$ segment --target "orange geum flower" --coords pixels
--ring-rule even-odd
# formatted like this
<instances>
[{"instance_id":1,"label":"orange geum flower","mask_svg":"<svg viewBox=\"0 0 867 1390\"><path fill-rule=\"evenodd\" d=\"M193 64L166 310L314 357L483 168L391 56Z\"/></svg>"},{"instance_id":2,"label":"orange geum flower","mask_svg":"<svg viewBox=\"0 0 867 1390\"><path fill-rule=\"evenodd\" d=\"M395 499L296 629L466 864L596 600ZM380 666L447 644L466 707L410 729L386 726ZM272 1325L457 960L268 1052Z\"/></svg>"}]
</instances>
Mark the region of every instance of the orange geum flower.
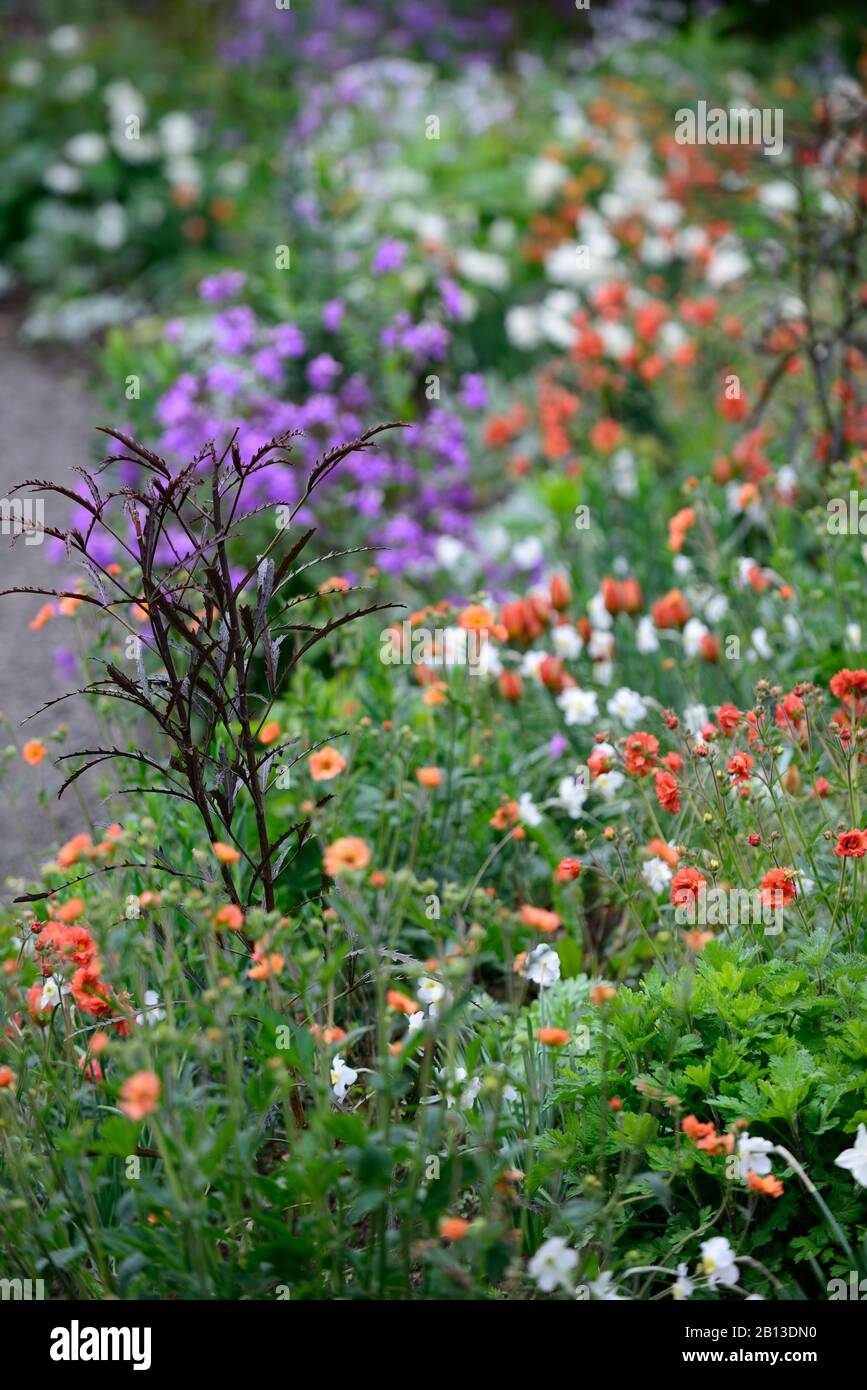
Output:
<instances>
[{"instance_id":1,"label":"orange geum flower","mask_svg":"<svg viewBox=\"0 0 867 1390\"><path fill-rule=\"evenodd\" d=\"M453 1242L465 1239L469 1232L470 1224L466 1219L458 1217L445 1217L440 1219L439 1228L440 1234L442 1238Z\"/></svg>"},{"instance_id":2,"label":"orange geum flower","mask_svg":"<svg viewBox=\"0 0 867 1390\"><path fill-rule=\"evenodd\" d=\"M15 1084L15 1074L7 1065L0 1067L0 1089L11 1087Z\"/></svg>"},{"instance_id":3,"label":"orange geum flower","mask_svg":"<svg viewBox=\"0 0 867 1390\"><path fill-rule=\"evenodd\" d=\"M224 842L216 841L212 843L212 849L217 859L222 863L229 864L237 862L241 857L240 852L234 847Z\"/></svg>"},{"instance_id":4,"label":"orange geum flower","mask_svg":"<svg viewBox=\"0 0 867 1390\"><path fill-rule=\"evenodd\" d=\"M538 1028L536 1035L538 1041L547 1046L564 1046L570 1041L571 1037L570 1033L566 1030L551 1026Z\"/></svg>"},{"instance_id":5,"label":"orange geum flower","mask_svg":"<svg viewBox=\"0 0 867 1390\"><path fill-rule=\"evenodd\" d=\"M714 933L696 928L689 930L682 931L682 938L688 950L698 954L704 947L714 940Z\"/></svg>"},{"instance_id":6,"label":"orange geum flower","mask_svg":"<svg viewBox=\"0 0 867 1390\"><path fill-rule=\"evenodd\" d=\"M595 1006L599 1006L611 1000L616 995L616 987L601 983L593 987L590 993L590 1002Z\"/></svg>"},{"instance_id":7,"label":"orange geum flower","mask_svg":"<svg viewBox=\"0 0 867 1390\"><path fill-rule=\"evenodd\" d=\"M473 631L486 632L497 625L494 614L488 609L481 605L471 605L462 611L458 618L458 626L467 631Z\"/></svg>"},{"instance_id":8,"label":"orange geum flower","mask_svg":"<svg viewBox=\"0 0 867 1390\"><path fill-rule=\"evenodd\" d=\"M238 905L229 903L223 906L214 914L214 925L222 925L233 931L240 931L244 924L244 913Z\"/></svg>"},{"instance_id":9,"label":"orange geum flower","mask_svg":"<svg viewBox=\"0 0 867 1390\"><path fill-rule=\"evenodd\" d=\"M267 722L260 730L259 735L259 741L265 745L275 742L280 737L281 731L281 727L278 721L275 720Z\"/></svg>"},{"instance_id":10,"label":"orange geum flower","mask_svg":"<svg viewBox=\"0 0 867 1390\"><path fill-rule=\"evenodd\" d=\"M351 872L365 868L370 864L372 855L369 847L365 841L358 837L341 837L328 846L324 854L324 868L327 875L335 877L344 872Z\"/></svg>"},{"instance_id":11,"label":"orange geum flower","mask_svg":"<svg viewBox=\"0 0 867 1390\"><path fill-rule=\"evenodd\" d=\"M771 1175L761 1176L750 1170L746 1175L747 1186L753 1190L778 1199L785 1189L782 1182Z\"/></svg>"},{"instance_id":12,"label":"orange geum flower","mask_svg":"<svg viewBox=\"0 0 867 1390\"><path fill-rule=\"evenodd\" d=\"M699 1122L694 1114L689 1114L681 1121L681 1129L693 1142L716 1133L715 1124L708 1122Z\"/></svg>"},{"instance_id":13,"label":"orange geum flower","mask_svg":"<svg viewBox=\"0 0 867 1390\"><path fill-rule=\"evenodd\" d=\"M336 1025L330 1026L324 1026L316 1023L311 1025L309 1031L316 1040L328 1045L339 1044L345 1041L348 1036L346 1030Z\"/></svg>"},{"instance_id":14,"label":"orange geum flower","mask_svg":"<svg viewBox=\"0 0 867 1390\"><path fill-rule=\"evenodd\" d=\"M696 1149L706 1152L712 1156L729 1155L734 1151L734 1136L731 1132L719 1136L714 1129L712 1133L696 1140Z\"/></svg>"},{"instance_id":15,"label":"orange geum flower","mask_svg":"<svg viewBox=\"0 0 867 1390\"><path fill-rule=\"evenodd\" d=\"M388 1005L402 1013L409 1015L420 1011L421 1006L417 1001L398 990L394 989L390 989L387 993L386 998Z\"/></svg>"},{"instance_id":16,"label":"orange geum flower","mask_svg":"<svg viewBox=\"0 0 867 1390\"><path fill-rule=\"evenodd\" d=\"M777 909L788 906L797 898L797 887L794 880L796 872L793 868L773 868L764 875L760 882L759 888L760 898L763 905Z\"/></svg>"},{"instance_id":17,"label":"orange geum flower","mask_svg":"<svg viewBox=\"0 0 867 1390\"><path fill-rule=\"evenodd\" d=\"M442 779L442 773L440 769L435 766L416 768L416 776L417 780L421 786L429 788L435 788L441 785Z\"/></svg>"},{"instance_id":18,"label":"orange geum flower","mask_svg":"<svg viewBox=\"0 0 867 1390\"><path fill-rule=\"evenodd\" d=\"M567 856L560 860L554 872L554 878L557 883L566 883L571 882L578 878L582 870L582 864L580 860L576 858Z\"/></svg>"},{"instance_id":19,"label":"orange geum flower","mask_svg":"<svg viewBox=\"0 0 867 1390\"><path fill-rule=\"evenodd\" d=\"M668 866L673 868L677 865L679 857L679 852L677 847L672 846L660 839L655 837L647 844L647 851L650 855L661 858Z\"/></svg>"},{"instance_id":20,"label":"orange geum flower","mask_svg":"<svg viewBox=\"0 0 867 1390\"><path fill-rule=\"evenodd\" d=\"M26 742L23 746L21 752L24 759L30 766L38 766L46 756L48 751L46 745L38 739L33 739Z\"/></svg>"},{"instance_id":21,"label":"orange geum flower","mask_svg":"<svg viewBox=\"0 0 867 1390\"><path fill-rule=\"evenodd\" d=\"M281 973L285 964L284 958L277 952L267 953L266 942L258 942L255 947L252 956L253 963L247 973L250 978L256 980L262 980Z\"/></svg>"},{"instance_id":22,"label":"orange geum flower","mask_svg":"<svg viewBox=\"0 0 867 1390\"><path fill-rule=\"evenodd\" d=\"M58 853L57 862L59 867L66 868L76 863L81 856L91 848L92 842L90 835L84 833L80 833L64 844Z\"/></svg>"},{"instance_id":23,"label":"orange geum flower","mask_svg":"<svg viewBox=\"0 0 867 1390\"><path fill-rule=\"evenodd\" d=\"M85 907L83 900L79 898L72 898L56 909L56 918L63 923L68 924L75 922L84 913Z\"/></svg>"},{"instance_id":24,"label":"orange geum flower","mask_svg":"<svg viewBox=\"0 0 867 1390\"><path fill-rule=\"evenodd\" d=\"M30 622L28 626L33 632L40 631L42 627L56 616L55 609L53 604L47 603L42 606L36 615Z\"/></svg>"},{"instance_id":25,"label":"orange geum flower","mask_svg":"<svg viewBox=\"0 0 867 1390\"><path fill-rule=\"evenodd\" d=\"M345 578L340 576L332 576L319 585L319 593L324 595L330 592L346 592L350 587L349 581Z\"/></svg>"},{"instance_id":26,"label":"orange geum flower","mask_svg":"<svg viewBox=\"0 0 867 1390\"><path fill-rule=\"evenodd\" d=\"M525 904L520 908L520 915L523 923L545 934L553 933L560 927L561 921L557 913Z\"/></svg>"},{"instance_id":27,"label":"orange geum flower","mask_svg":"<svg viewBox=\"0 0 867 1390\"><path fill-rule=\"evenodd\" d=\"M72 596L64 596L59 601L58 605L60 613L65 616L69 617L73 616L77 609L82 604L82 599Z\"/></svg>"},{"instance_id":28,"label":"orange geum flower","mask_svg":"<svg viewBox=\"0 0 867 1390\"><path fill-rule=\"evenodd\" d=\"M446 702L447 698L447 687L446 683L440 681L436 681L427 688L422 698L422 703L427 706L437 706Z\"/></svg>"},{"instance_id":29,"label":"orange geum flower","mask_svg":"<svg viewBox=\"0 0 867 1390\"><path fill-rule=\"evenodd\" d=\"M145 1116L154 1112L158 1107L161 1091L161 1084L157 1074L148 1070L142 1070L133 1074L123 1083L120 1093L120 1108L127 1117L136 1122L141 1121Z\"/></svg>"},{"instance_id":30,"label":"orange geum flower","mask_svg":"<svg viewBox=\"0 0 867 1390\"><path fill-rule=\"evenodd\" d=\"M308 764L312 781L326 781L331 780L340 774L346 768L346 762L342 755L334 747L327 746L311 754L308 760Z\"/></svg>"}]
</instances>

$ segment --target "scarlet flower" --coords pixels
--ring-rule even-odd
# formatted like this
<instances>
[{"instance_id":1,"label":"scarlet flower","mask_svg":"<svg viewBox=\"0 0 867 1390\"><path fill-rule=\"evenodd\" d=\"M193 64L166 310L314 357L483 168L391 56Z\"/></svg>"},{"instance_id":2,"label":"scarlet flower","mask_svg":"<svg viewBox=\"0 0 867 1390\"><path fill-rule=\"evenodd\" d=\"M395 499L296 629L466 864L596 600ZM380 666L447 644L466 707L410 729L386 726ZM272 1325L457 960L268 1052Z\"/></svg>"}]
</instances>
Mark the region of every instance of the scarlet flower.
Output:
<instances>
[{"instance_id":1,"label":"scarlet flower","mask_svg":"<svg viewBox=\"0 0 867 1390\"><path fill-rule=\"evenodd\" d=\"M824 799L831 792L831 783L826 779L820 776L815 783L812 794L815 798Z\"/></svg>"},{"instance_id":2,"label":"scarlet flower","mask_svg":"<svg viewBox=\"0 0 867 1390\"><path fill-rule=\"evenodd\" d=\"M564 857L558 864L554 874L555 881L559 883L564 883L574 881L580 875L582 868L582 864L579 859L571 857Z\"/></svg>"},{"instance_id":3,"label":"scarlet flower","mask_svg":"<svg viewBox=\"0 0 867 1390\"><path fill-rule=\"evenodd\" d=\"M27 763L32 766L38 766L43 760L47 754L48 750L45 744L37 739L33 739L26 742L21 749L22 756Z\"/></svg>"},{"instance_id":4,"label":"scarlet flower","mask_svg":"<svg viewBox=\"0 0 867 1390\"><path fill-rule=\"evenodd\" d=\"M280 737L281 729L279 722L275 720L267 723L262 727L259 733L259 739L262 744L267 745L275 741Z\"/></svg>"},{"instance_id":5,"label":"scarlet flower","mask_svg":"<svg viewBox=\"0 0 867 1390\"><path fill-rule=\"evenodd\" d=\"M795 870L791 868L773 868L767 872L761 880L759 888L761 901L767 906L778 908L790 905L795 899L797 895L797 889L794 880Z\"/></svg>"},{"instance_id":6,"label":"scarlet flower","mask_svg":"<svg viewBox=\"0 0 867 1390\"><path fill-rule=\"evenodd\" d=\"M732 1153L734 1148L734 1135L730 1133L719 1135L714 1129L712 1133L695 1141L696 1149L706 1152L713 1156Z\"/></svg>"},{"instance_id":7,"label":"scarlet flower","mask_svg":"<svg viewBox=\"0 0 867 1390\"><path fill-rule=\"evenodd\" d=\"M692 902L697 902L699 895L705 891L707 880L699 870L687 866L677 871L672 879L670 893L672 903L676 906L689 906Z\"/></svg>"},{"instance_id":8,"label":"scarlet flower","mask_svg":"<svg viewBox=\"0 0 867 1390\"><path fill-rule=\"evenodd\" d=\"M83 914L85 906L83 900L79 898L72 898L56 909L57 918L62 922L66 924L74 922Z\"/></svg>"},{"instance_id":9,"label":"scarlet flower","mask_svg":"<svg viewBox=\"0 0 867 1390\"><path fill-rule=\"evenodd\" d=\"M630 735L627 739L625 750L625 766L628 773L641 777L647 776L652 772L654 761L658 754L659 746L657 738L647 733L640 731Z\"/></svg>"},{"instance_id":10,"label":"scarlet flower","mask_svg":"<svg viewBox=\"0 0 867 1390\"><path fill-rule=\"evenodd\" d=\"M716 1132L714 1123L705 1122L699 1122L694 1114L690 1114L683 1119L681 1123L681 1131L694 1141L708 1136Z\"/></svg>"},{"instance_id":11,"label":"scarlet flower","mask_svg":"<svg viewBox=\"0 0 867 1390\"><path fill-rule=\"evenodd\" d=\"M343 872L350 872L366 868L371 862L372 852L364 840L358 837L341 837L328 846L324 854L324 872L331 877L336 877Z\"/></svg>"},{"instance_id":12,"label":"scarlet flower","mask_svg":"<svg viewBox=\"0 0 867 1390\"><path fill-rule=\"evenodd\" d=\"M672 773L666 770L657 770L655 778L655 793L658 801L663 809L673 814L679 813L681 809L680 786Z\"/></svg>"},{"instance_id":13,"label":"scarlet flower","mask_svg":"<svg viewBox=\"0 0 867 1390\"><path fill-rule=\"evenodd\" d=\"M540 679L546 688L556 693L560 693L564 687L564 665L562 659L546 655L539 665L538 672Z\"/></svg>"},{"instance_id":14,"label":"scarlet flower","mask_svg":"<svg viewBox=\"0 0 867 1390\"><path fill-rule=\"evenodd\" d=\"M136 1122L141 1121L145 1116L154 1112L158 1107L161 1091L161 1084L157 1074L148 1070L142 1070L133 1074L123 1083L120 1093L120 1108L127 1117Z\"/></svg>"},{"instance_id":15,"label":"scarlet flower","mask_svg":"<svg viewBox=\"0 0 867 1390\"><path fill-rule=\"evenodd\" d=\"M442 1217L439 1223L439 1231L442 1238L449 1241L456 1242L465 1239L469 1232L470 1222L460 1217Z\"/></svg>"},{"instance_id":16,"label":"scarlet flower","mask_svg":"<svg viewBox=\"0 0 867 1390\"><path fill-rule=\"evenodd\" d=\"M839 833L834 852L838 858L863 858L867 852L867 832L857 829L852 829L848 831Z\"/></svg>"},{"instance_id":17,"label":"scarlet flower","mask_svg":"<svg viewBox=\"0 0 867 1390\"><path fill-rule=\"evenodd\" d=\"M244 924L244 913L238 905L229 903L223 906L216 912L213 919L215 924L226 926L229 930L240 931Z\"/></svg>"},{"instance_id":18,"label":"scarlet flower","mask_svg":"<svg viewBox=\"0 0 867 1390\"><path fill-rule=\"evenodd\" d=\"M730 703L722 705L718 708L716 717L718 725L725 735L728 736L734 732L738 725L742 716L737 707Z\"/></svg>"},{"instance_id":19,"label":"scarlet flower","mask_svg":"<svg viewBox=\"0 0 867 1390\"><path fill-rule=\"evenodd\" d=\"M309 1030L311 1034L316 1040L328 1045L339 1044L346 1040L348 1036L346 1030L338 1026L323 1026L319 1024L312 1024Z\"/></svg>"},{"instance_id":20,"label":"scarlet flower","mask_svg":"<svg viewBox=\"0 0 867 1390\"><path fill-rule=\"evenodd\" d=\"M830 688L835 697L844 703L849 701L854 696L862 697L867 694L867 670L862 668L852 671L844 667L830 679Z\"/></svg>"},{"instance_id":21,"label":"scarlet flower","mask_svg":"<svg viewBox=\"0 0 867 1390\"><path fill-rule=\"evenodd\" d=\"M496 622L493 612L481 605L471 605L462 611L458 618L458 626L467 631L486 632L496 627Z\"/></svg>"},{"instance_id":22,"label":"scarlet flower","mask_svg":"<svg viewBox=\"0 0 867 1390\"><path fill-rule=\"evenodd\" d=\"M594 1007L598 1007L614 998L616 991L616 987L603 983L599 983L591 989L589 998L591 1003Z\"/></svg>"},{"instance_id":23,"label":"scarlet flower","mask_svg":"<svg viewBox=\"0 0 867 1390\"><path fill-rule=\"evenodd\" d=\"M747 1186L753 1190L778 1199L783 1193L784 1187L783 1183L771 1175L761 1176L751 1170L746 1173Z\"/></svg>"},{"instance_id":24,"label":"scarlet flower","mask_svg":"<svg viewBox=\"0 0 867 1390\"><path fill-rule=\"evenodd\" d=\"M97 961L93 961L74 972L70 986L71 993L80 1010L95 1017L101 1017L111 1012L107 988L100 978L101 968Z\"/></svg>"},{"instance_id":25,"label":"scarlet flower","mask_svg":"<svg viewBox=\"0 0 867 1390\"><path fill-rule=\"evenodd\" d=\"M511 702L517 702L521 699L523 692L523 684L521 678L515 671L503 670L499 677L499 690L503 698Z\"/></svg>"},{"instance_id":26,"label":"scarlet flower","mask_svg":"<svg viewBox=\"0 0 867 1390\"><path fill-rule=\"evenodd\" d=\"M677 847L673 847L660 839L655 837L647 844L647 851L649 855L661 858L670 867L675 867L679 858L679 852Z\"/></svg>"},{"instance_id":27,"label":"scarlet flower","mask_svg":"<svg viewBox=\"0 0 867 1390\"><path fill-rule=\"evenodd\" d=\"M229 864L237 862L241 857L240 852L234 847L224 842L216 841L212 843L212 849L215 856L221 863Z\"/></svg>"},{"instance_id":28,"label":"scarlet flower","mask_svg":"<svg viewBox=\"0 0 867 1390\"><path fill-rule=\"evenodd\" d=\"M440 786L442 782L442 773L440 769L435 766L416 768L416 776L417 780L421 786L429 788L435 788Z\"/></svg>"},{"instance_id":29,"label":"scarlet flower","mask_svg":"<svg viewBox=\"0 0 867 1390\"><path fill-rule=\"evenodd\" d=\"M561 920L557 913L525 904L520 908L520 916L524 924L546 934L554 933L560 926Z\"/></svg>"},{"instance_id":30,"label":"scarlet flower","mask_svg":"<svg viewBox=\"0 0 867 1390\"><path fill-rule=\"evenodd\" d=\"M547 1046L562 1046L566 1044L570 1041L571 1036L567 1030L550 1026L538 1028L536 1035L538 1041Z\"/></svg>"},{"instance_id":31,"label":"scarlet flower","mask_svg":"<svg viewBox=\"0 0 867 1390\"><path fill-rule=\"evenodd\" d=\"M66 925L60 922L50 921L42 927L35 941L35 949L39 954L55 955L64 961L73 963L78 966L88 966L94 961L96 954L96 943L87 928Z\"/></svg>"},{"instance_id":32,"label":"scarlet flower","mask_svg":"<svg viewBox=\"0 0 867 1390\"><path fill-rule=\"evenodd\" d=\"M550 600L553 608L560 612L564 611L568 606L572 597L571 587L565 577L556 573L551 579L549 587Z\"/></svg>"},{"instance_id":33,"label":"scarlet flower","mask_svg":"<svg viewBox=\"0 0 867 1390\"><path fill-rule=\"evenodd\" d=\"M731 776L733 785L739 786L749 782L752 769L754 765L754 758L747 752L738 752L727 762L727 770Z\"/></svg>"},{"instance_id":34,"label":"scarlet flower","mask_svg":"<svg viewBox=\"0 0 867 1390\"><path fill-rule=\"evenodd\" d=\"M346 767L346 762L342 755L334 748L328 746L309 754L308 765L312 781L324 781L331 780L340 774Z\"/></svg>"},{"instance_id":35,"label":"scarlet flower","mask_svg":"<svg viewBox=\"0 0 867 1390\"><path fill-rule=\"evenodd\" d=\"M651 612L655 626L661 630L683 627L691 615L689 606L681 590L673 589L654 603L651 608Z\"/></svg>"},{"instance_id":36,"label":"scarlet flower","mask_svg":"<svg viewBox=\"0 0 867 1390\"><path fill-rule=\"evenodd\" d=\"M40 631L43 626L49 621L55 617L55 610L53 604L47 603L41 607L36 615L27 626L33 631Z\"/></svg>"},{"instance_id":37,"label":"scarlet flower","mask_svg":"<svg viewBox=\"0 0 867 1390\"><path fill-rule=\"evenodd\" d=\"M687 532L695 523L696 518L694 508L687 507L680 510L669 520L668 525L669 536L668 540L669 548L675 553L679 553L682 549Z\"/></svg>"},{"instance_id":38,"label":"scarlet flower","mask_svg":"<svg viewBox=\"0 0 867 1390\"><path fill-rule=\"evenodd\" d=\"M618 422L611 418L604 417L595 424L590 433L590 442L593 448L605 453L610 453L618 444L622 435L622 428Z\"/></svg>"},{"instance_id":39,"label":"scarlet flower","mask_svg":"<svg viewBox=\"0 0 867 1390\"><path fill-rule=\"evenodd\" d=\"M515 801L508 801L499 807L489 822L492 827L498 830L503 830L516 821L518 817L518 803Z\"/></svg>"},{"instance_id":40,"label":"scarlet flower","mask_svg":"<svg viewBox=\"0 0 867 1390\"><path fill-rule=\"evenodd\" d=\"M417 1001L400 991L395 989L390 989L387 993L386 998L388 1005L397 1010L407 1015L419 1012L421 1007Z\"/></svg>"},{"instance_id":41,"label":"scarlet flower","mask_svg":"<svg viewBox=\"0 0 867 1390\"><path fill-rule=\"evenodd\" d=\"M80 833L64 844L58 853L57 860L58 866L62 868L71 867L85 853L92 847L91 836L85 833Z\"/></svg>"},{"instance_id":42,"label":"scarlet flower","mask_svg":"<svg viewBox=\"0 0 867 1390\"><path fill-rule=\"evenodd\" d=\"M11 1087L15 1084L15 1073L7 1066L0 1066L0 1089Z\"/></svg>"},{"instance_id":43,"label":"scarlet flower","mask_svg":"<svg viewBox=\"0 0 867 1390\"><path fill-rule=\"evenodd\" d=\"M713 932L708 931L697 928L685 930L681 933L683 941L687 949L697 954L704 949L704 947L714 940L714 936Z\"/></svg>"}]
</instances>

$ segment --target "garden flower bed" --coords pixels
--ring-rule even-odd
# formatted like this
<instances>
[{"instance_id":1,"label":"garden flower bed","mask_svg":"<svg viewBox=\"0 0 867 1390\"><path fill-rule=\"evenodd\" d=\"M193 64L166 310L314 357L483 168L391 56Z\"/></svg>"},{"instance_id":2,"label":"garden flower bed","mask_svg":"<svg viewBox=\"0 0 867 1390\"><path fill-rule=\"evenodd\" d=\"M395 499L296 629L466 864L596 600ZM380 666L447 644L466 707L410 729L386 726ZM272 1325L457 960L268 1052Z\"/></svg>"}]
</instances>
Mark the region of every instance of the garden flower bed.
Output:
<instances>
[{"instance_id":1,"label":"garden flower bed","mask_svg":"<svg viewBox=\"0 0 867 1390\"><path fill-rule=\"evenodd\" d=\"M46 855L38 878L10 880L0 916L0 1218L8 1277L39 1278L61 1299L827 1300L867 1275L867 958L864 951L867 487L866 58L842 33L815 62L807 30L767 46L724 33L724 14L687 26L646 20L614 47L603 12L586 30L584 57L559 52L560 15L532 22L441 7L334 5L319 20L245 2L238 23L205 35L180 6L195 79L181 111L159 66L168 39L141 20L114 35L64 26L11 56L5 142L18 148L0 205L9 275L27 295L29 336L87 336L102 430L91 467L53 484L28 457L6 510L45 545L26 641L63 641L71 699L92 703L98 740L76 751L56 702L57 733L15 732L5 760L9 796L80 796L81 831ZM678 141L677 110L779 111L783 144ZM140 80L123 76L129 50L148 41Z\"/></svg>"}]
</instances>

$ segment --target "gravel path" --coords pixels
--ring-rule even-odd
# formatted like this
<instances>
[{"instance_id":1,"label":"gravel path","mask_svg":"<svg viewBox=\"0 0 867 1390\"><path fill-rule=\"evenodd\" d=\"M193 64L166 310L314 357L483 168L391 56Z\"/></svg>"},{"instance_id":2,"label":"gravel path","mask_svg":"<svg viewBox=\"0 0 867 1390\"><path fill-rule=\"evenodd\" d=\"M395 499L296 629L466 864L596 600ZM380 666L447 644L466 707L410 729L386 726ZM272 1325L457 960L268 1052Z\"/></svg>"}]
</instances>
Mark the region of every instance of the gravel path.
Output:
<instances>
[{"instance_id":1,"label":"gravel path","mask_svg":"<svg viewBox=\"0 0 867 1390\"><path fill-rule=\"evenodd\" d=\"M20 728L20 720L45 701L81 683L59 669L54 652L63 645L75 646L71 621L60 617L34 633L27 626L45 600L31 594L0 599L0 709L7 723L0 730L0 750L6 750L13 739L21 746L28 738L47 736L67 721L70 731L63 749L51 743L50 754L39 767L29 767L18 753L3 755L0 791L0 898L7 902L11 895L6 876L29 876L62 834L67 838L84 827L84 813L71 788L59 803L55 795L61 781L52 759L61 751L72 751L93 736L94 727L84 698L67 701ZM12 484L26 477L43 477L70 483L78 480L71 467L87 463L97 411L86 393L80 354L73 348L63 357L42 358L15 340L12 317L0 317L0 498L7 497ZM53 587L66 573L48 564L43 546L25 545L22 538L11 548L8 535L0 535L0 589L19 584ZM45 515L46 524L65 524L66 515L55 514L56 502Z\"/></svg>"}]
</instances>

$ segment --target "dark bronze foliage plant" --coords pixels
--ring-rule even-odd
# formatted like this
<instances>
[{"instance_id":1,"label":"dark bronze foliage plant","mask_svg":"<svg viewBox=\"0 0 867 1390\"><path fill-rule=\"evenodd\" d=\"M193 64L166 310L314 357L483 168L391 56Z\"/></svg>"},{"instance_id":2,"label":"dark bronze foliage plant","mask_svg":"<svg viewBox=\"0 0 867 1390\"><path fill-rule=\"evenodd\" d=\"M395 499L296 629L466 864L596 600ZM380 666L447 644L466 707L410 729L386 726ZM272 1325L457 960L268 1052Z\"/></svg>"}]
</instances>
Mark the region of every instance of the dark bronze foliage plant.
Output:
<instances>
[{"instance_id":1,"label":"dark bronze foliage plant","mask_svg":"<svg viewBox=\"0 0 867 1390\"><path fill-rule=\"evenodd\" d=\"M85 528L42 527L45 534L64 541L69 559L79 559L89 578L83 591L19 587L3 591L80 599L113 619L125 631L130 673L108 661L105 676L43 705L35 714L74 695L105 696L133 706L150 719L173 750L168 761L141 750L109 746L81 749L60 759L83 759L59 789L58 796L89 769L108 762L131 761L158 776L146 790L193 804L211 843L232 844L242 858L241 887L225 862L219 868L229 900L241 908L275 909L275 885L295 862L310 834L310 819L303 819L271 838L265 809L276 766L290 766L337 733L299 745L298 737L264 747L259 737L277 696L307 654L336 630L390 604L349 605L337 615L317 622L307 606L321 595L306 588L307 573L314 564L367 549L363 547L302 559L316 528L302 529L295 521L319 485L352 453L369 449L374 438L397 423L378 426L325 454L313 467L296 501L243 507L245 487L262 469L293 467L291 435L278 436L244 462L234 437L220 454L212 441L180 472L134 439L105 428L122 447L91 472L80 468L88 497L52 481L28 479L13 490L57 495L84 507L91 517ZM233 543L266 510L279 515L281 523L263 551L238 579L229 561ZM135 463L142 483L102 493L99 480L113 465ZM95 537L110 537L124 563L110 566L96 557ZM237 831L243 808L252 811L253 835ZM163 856L154 867L182 877L190 876ZM128 526L118 525L118 512L126 514Z\"/></svg>"}]
</instances>

